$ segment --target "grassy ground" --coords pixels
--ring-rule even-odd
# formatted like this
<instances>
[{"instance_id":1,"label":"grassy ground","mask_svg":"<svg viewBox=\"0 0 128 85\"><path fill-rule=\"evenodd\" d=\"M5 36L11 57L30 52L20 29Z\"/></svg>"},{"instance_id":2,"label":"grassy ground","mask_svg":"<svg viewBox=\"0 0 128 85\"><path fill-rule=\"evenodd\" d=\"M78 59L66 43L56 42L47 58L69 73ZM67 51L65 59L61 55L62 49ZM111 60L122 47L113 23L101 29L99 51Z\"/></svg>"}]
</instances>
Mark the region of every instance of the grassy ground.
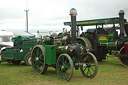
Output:
<instances>
[{"instance_id":1,"label":"grassy ground","mask_svg":"<svg viewBox=\"0 0 128 85\"><path fill-rule=\"evenodd\" d=\"M90 79L84 78L80 72L81 71L74 70L74 73L72 79L68 82L62 80L58 78L58 77L54 68L49 68L45 75L41 75L33 72L32 69L32 67L26 66L22 63L19 67L19 65L13 65L5 62L0 64L0 85L128 85L128 68L123 67L120 63L120 62L117 57L109 57L108 59L101 62L99 62L99 66L98 73L93 79Z\"/></svg>"}]
</instances>

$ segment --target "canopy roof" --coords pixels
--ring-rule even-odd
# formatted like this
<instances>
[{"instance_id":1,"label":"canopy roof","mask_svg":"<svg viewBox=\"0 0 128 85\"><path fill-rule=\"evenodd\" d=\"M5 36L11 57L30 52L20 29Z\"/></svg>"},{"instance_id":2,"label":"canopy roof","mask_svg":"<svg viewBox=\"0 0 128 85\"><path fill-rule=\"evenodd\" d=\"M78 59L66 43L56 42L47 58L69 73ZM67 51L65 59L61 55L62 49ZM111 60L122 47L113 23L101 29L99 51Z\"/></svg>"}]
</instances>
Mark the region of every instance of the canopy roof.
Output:
<instances>
[{"instance_id":1,"label":"canopy roof","mask_svg":"<svg viewBox=\"0 0 128 85\"><path fill-rule=\"evenodd\" d=\"M96 25L109 24L114 24L119 23L119 17L114 17L116 18L109 18L99 19L89 20L77 21L76 24L78 26L83 26ZM67 25L71 26L71 22L64 22L64 25L67 26ZM126 22L126 19L123 20Z\"/></svg>"}]
</instances>

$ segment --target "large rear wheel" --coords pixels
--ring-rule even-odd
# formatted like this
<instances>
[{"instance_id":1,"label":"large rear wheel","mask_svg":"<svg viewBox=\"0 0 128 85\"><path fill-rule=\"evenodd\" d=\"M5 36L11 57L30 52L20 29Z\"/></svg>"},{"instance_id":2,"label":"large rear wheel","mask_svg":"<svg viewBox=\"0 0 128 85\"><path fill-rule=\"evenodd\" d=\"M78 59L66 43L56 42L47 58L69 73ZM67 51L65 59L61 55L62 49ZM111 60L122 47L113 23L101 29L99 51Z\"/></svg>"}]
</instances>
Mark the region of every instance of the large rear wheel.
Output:
<instances>
[{"instance_id":1,"label":"large rear wheel","mask_svg":"<svg viewBox=\"0 0 128 85\"><path fill-rule=\"evenodd\" d=\"M97 74L98 68L98 63L96 57L91 53L89 52L88 51L84 57L83 61L82 62L82 66L80 66L81 74L82 72L83 76L87 77L88 78L92 78Z\"/></svg>"},{"instance_id":2,"label":"large rear wheel","mask_svg":"<svg viewBox=\"0 0 128 85\"><path fill-rule=\"evenodd\" d=\"M119 58L121 62L122 65L126 67L128 67L128 57L122 57L120 56ZM125 50L123 46L120 51L120 54L125 54Z\"/></svg>"},{"instance_id":3,"label":"large rear wheel","mask_svg":"<svg viewBox=\"0 0 128 85\"><path fill-rule=\"evenodd\" d=\"M32 53L31 57L32 55L31 61L32 59L32 67L35 72L42 73L44 74L47 70L47 65L45 63L45 50L44 46L40 45L36 45L33 49Z\"/></svg>"},{"instance_id":4,"label":"large rear wheel","mask_svg":"<svg viewBox=\"0 0 128 85\"><path fill-rule=\"evenodd\" d=\"M86 47L86 50L87 52L92 51L92 45L90 41L86 38L82 37L78 37L77 40L78 43L81 44Z\"/></svg>"},{"instance_id":5,"label":"large rear wheel","mask_svg":"<svg viewBox=\"0 0 128 85\"><path fill-rule=\"evenodd\" d=\"M69 81L71 79L73 72L73 63L71 57L67 54L62 54L58 57L57 62L57 66L56 64L57 69L57 73L59 77L63 80Z\"/></svg>"}]
</instances>

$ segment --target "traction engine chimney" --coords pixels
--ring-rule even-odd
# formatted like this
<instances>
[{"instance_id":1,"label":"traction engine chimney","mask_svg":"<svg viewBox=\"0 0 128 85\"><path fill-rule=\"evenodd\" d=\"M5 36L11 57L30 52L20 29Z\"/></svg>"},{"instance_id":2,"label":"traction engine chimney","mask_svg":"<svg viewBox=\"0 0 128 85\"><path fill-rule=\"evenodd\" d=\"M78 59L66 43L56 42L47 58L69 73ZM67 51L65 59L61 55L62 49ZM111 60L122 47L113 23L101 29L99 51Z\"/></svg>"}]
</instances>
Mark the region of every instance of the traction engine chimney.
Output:
<instances>
[{"instance_id":1,"label":"traction engine chimney","mask_svg":"<svg viewBox=\"0 0 128 85\"><path fill-rule=\"evenodd\" d=\"M76 44L76 20L77 10L74 8L73 7L70 11L71 21L71 35L73 39L73 44Z\"/></svg>"},{"instance_id":2,"label":"traction engine chimney","mask_svg":"<svg viewBox=\"0 0 128 85\"><path fill-rule=\"evenodd\" d=\"M124 36L124 14L125 14L123 10L120 10L119 13L119 19L120 23L119 21L120 27L120 38L122 39Z\"/></svg>"}]
</instances>

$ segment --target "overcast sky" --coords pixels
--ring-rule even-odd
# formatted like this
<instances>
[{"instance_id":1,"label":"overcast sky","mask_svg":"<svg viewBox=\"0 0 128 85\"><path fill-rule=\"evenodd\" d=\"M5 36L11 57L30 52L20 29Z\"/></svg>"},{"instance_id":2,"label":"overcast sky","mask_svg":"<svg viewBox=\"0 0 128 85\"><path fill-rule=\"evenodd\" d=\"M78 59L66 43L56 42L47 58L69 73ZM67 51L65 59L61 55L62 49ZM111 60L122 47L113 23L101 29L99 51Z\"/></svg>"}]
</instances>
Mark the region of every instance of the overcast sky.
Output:
<instances>
[{"instance_id":1,"label":"overcast sky","mask_svg":"<svg viewBox=\"0 0 128 85\"><path fill-rule=\"evenodd\" d=\"M42 31L42 32L54 30L62 30L62 28L66 26L63 25L63 22L70 21L70 19L69 12L71 8L76 8L77 12L78 12L77 19L78 20L83 20L96 19L103 18L118 17L118 14L119 10L124 10L125 12L125 18L128 19L128 0L28 0L28 7L29 11L28 14L28 18L29 32L35 32L38 30ZM0 29L11 31L25 31L26 29L26 17L24 9L26 9L27 4L27 0L0 0Z\"/></svg>"}]
</instances>

